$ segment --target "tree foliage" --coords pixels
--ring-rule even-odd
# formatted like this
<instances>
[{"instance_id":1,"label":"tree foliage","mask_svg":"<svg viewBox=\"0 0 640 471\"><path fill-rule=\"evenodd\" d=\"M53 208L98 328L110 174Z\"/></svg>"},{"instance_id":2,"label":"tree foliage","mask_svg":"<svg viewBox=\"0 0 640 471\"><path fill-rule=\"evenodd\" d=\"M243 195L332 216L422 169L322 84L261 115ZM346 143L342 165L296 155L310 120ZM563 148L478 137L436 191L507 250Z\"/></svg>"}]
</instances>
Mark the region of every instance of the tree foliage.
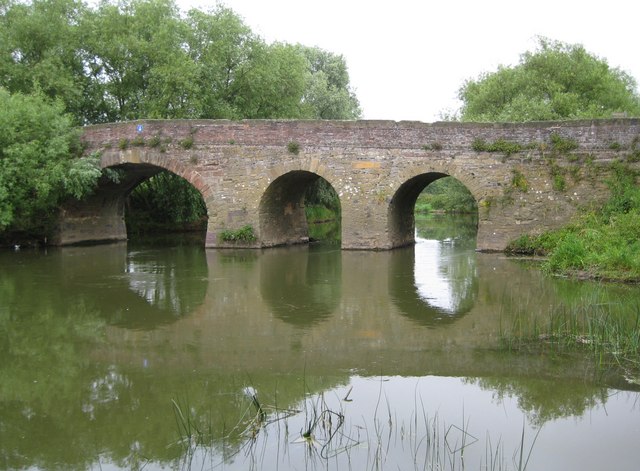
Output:
<instances>
[{"instance_id":1,"label":"tree foliage","mask_svg":"<svg viewBox=\"0 0 640 471\"><path fill-rule=\"evenodd\" d=\"M360 117L361 113L358 100L349 85L349 77L346 63L343 57L317 48L297 46L308 62L307 67L307 84L303 98L305 113L305 117L319 119L355 119Z\"/></svg>"},{"instance_id":2,"label":"tree foliage","mask_svg":"<svg viewBox=\"0 0 640 471\"><path fill-rule=\"evenodd\" d=\"M350 86L346 64L343 57L320 49L281 43L268 44L253 32L236 13L220 4L208 12L194 9L182 14L173 0L104 0L95 4L76 0L0 0L0 86L3 90L3 100L16 100L33 111L40 109L44 114L37 124L47 136L51 126L64 122L68 126L148 118L169 119L239 119L262 118L303 119L354 119L360 116L359 104ZM47 173L49 183L36 190L42 203L49 197L56 204L65 193L61 191L51 198L52 190L66 187L69 194L78 196L93 182L92 164L86 160L71 166L67 164ZM25 194L32 190L28 179L13 180L12 187L0 186L0 231L18 219L25 224L32 219L24 210L16 211L15 201L10 203L8 193ZM54 145L38 157L3 159L3 171L25 174L42 172L46 165L61 161L64 146ZM149 199L148 190L176 192L176 185L184 187L179 191L194 193L183 198L187 202L193 201L198 192L185 182L168 182L180 177L173 176L141 186L137 201L166 201L163 196ZM37 108L29 97L34 94L43 108ZM44 141L40 140L32 145L37 149ZM194 214L190 208L179 214ZM45 105L47 100L58 104ZM149 209L160 213L162 208Z\"/></svg>"},{"instance_id":3,"label":"tree foliage","mask_svg":"<svg viewBox=\"0 0 640 471\"><path fill-rule=\"evenodd\" d=\"M477 204L473 196L463 183L452 177L445 177L437 180L427 186L420 195L416 203L416 211L420 212L441 211L452 213L475 213L477 210Z\"/></svg>"},{"instance_id":4,"label":"tree foliage","mask_svg":"<svg viewBox=\"0 0 640 471\"><path fill-rule=\"evenodd\" d=\"M344 57L320 49L281 43L268 44L253 32L234 11L220 5L207 12L194 9L183 15L173 0L105 0L92 7L79 0L34 0L27 2L4 0L0 13L1 34L0 55L0 85L12 92L30 93L41 89L48 97L60 99L79 124L85 124L147 118L229 118L307 118L352 119L360 116L359 104L350 86Z\"/></svg>"},{"instance_id":5,"label":"tree foliage","mask_svg":"<svg viewBox=\"0 0 640 471\"><path fill-rule=\"evenodd\" d=\"M58 102L50 103L44 96L34 95L11 94L0 87L0 185L0 231L7 230L26 233L30 236L35 234L46 235L56 215L57 207L62 200L72 196L80 198L92 190L100 173L94 156L78 158L80 151L78 135L69 116L63 113L62 107Z\"/></svg>"},{"instance_id":6,"label":"tree foliage","mask_svg":"<svg viewBox=\"0 0 640 471\"><path fill-rule=\"evenodd\" d=\"M509 67L500 66L497 71L483 74L476 79L466 81L459 91L459 97L463 103L460 114L461 121L491 121L508 122L611 117L612 113L626 113L633 116L640 116L640 101L635 80L625 72L609 66L607 61L587 52L583 46L540 38L537 51L523 53L517 66Z\"/></svg>"}]
</instances>

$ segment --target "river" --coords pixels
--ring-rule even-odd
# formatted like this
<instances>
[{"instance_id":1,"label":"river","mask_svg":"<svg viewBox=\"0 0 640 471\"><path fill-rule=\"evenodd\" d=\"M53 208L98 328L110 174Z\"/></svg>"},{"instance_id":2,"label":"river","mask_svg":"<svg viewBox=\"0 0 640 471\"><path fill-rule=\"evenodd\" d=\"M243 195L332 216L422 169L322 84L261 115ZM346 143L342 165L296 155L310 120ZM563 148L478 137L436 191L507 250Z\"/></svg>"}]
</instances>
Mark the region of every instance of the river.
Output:
<instances>
[{"instance_id":1,"label":"river","mask_svg":"<svg viewBox=\"0 0 640 471\"><path fill-rule=\"evenodd\" d=\"M596 299L622 310L632 308L640 288L548 277L527 262L475 251L473 225L461 218L419 219L416 246L381 252L342 251L332 244L256 250L207 250L187 241L170 246L134 242L98 246L0 252L0 469L23 470L300 469L637 470L640 459L640 388L618 371L600 368L590 355L562 353L552 347L512 351L504 347L503 334L524 317L542 322L555 310Z\"/></svg>"}]
</instances>

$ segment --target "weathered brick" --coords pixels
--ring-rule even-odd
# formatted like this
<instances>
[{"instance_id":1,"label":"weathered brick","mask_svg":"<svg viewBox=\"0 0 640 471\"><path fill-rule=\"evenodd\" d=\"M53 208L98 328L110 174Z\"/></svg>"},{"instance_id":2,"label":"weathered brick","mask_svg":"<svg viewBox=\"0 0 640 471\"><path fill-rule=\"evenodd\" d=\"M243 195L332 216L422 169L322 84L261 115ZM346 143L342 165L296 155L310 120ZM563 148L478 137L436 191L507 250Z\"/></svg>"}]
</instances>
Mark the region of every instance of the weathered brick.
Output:
<instances>
[{"instance_id":1,"label":"weathered brick","mask_svg":"<svg viewBox=\"0 0 640 471\"><path fill-rule=\"evenodd\" d=\"M218 236L223 230L252 225L257 236L256 247L305 241L307 229L303 211L304 188L316 175L326 179L340 196L342 209L342 247L349 249L388 249L413 242L413 207L416 197L426 184L441 176L450 174L466 185L479 203L478 249L502 250L510 240L523 233L541 231L566 223L582 205L600 204L608 193L605 183L612 161L625 160L640 137L640 122L635 119L614 119L516 124L432 123L380 121L292 121L280 120L228 121L221 120L147 121L97 125L83 128L88 151L102 151L102 167L129 165L139 179L162 167L188 179L203 195L209 214L207 246L228 246ZM122 210L126 193L138 180L130 180L118 188L106 184L94 198L82 204L69 205L63 212L61 244L92 240L125 238ZM508 156L499 152L474 152L473 143L478 139L491 143L501 139L519 144L524 149ZM552 133L575 141L578 147L570 152L554 152L551 145ZM121 149L121 143L142 136L148 144L151 138L160 137L161 145ZM526 191L511 184L515 170L527 181ZM194 146L186 150L182 142L192 137ZM289 142L298 144L298 154L289 151Z\"/></svg>"}]
</instances>

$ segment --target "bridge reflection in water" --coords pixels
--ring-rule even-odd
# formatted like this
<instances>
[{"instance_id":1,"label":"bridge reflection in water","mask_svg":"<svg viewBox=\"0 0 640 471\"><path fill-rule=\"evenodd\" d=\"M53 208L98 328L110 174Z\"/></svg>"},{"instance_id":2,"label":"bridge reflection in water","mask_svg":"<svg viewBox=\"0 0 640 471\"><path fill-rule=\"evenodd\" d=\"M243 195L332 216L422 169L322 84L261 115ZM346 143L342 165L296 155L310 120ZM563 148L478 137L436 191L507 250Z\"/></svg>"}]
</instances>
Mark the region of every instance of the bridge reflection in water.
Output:
<instances>
[{"instance_id":1,"label":"bridge reflection in water","mask_svg":"<svg viewBox=\"0 0 640 471\"><path fill-rule=\"evenodd\" d=\"M162 249L118 245L59 249L43 254L27 252L0 253L0 375L3 379L0 401L0 468L97 468L96 461L125 469L138 454L153 462L148 469L166 468L182 456L182 447L174 446L177 432L171 399L200 414L193 419L212 431L212 446L237 451L245 439L240 432L227 433L247 410L240 393L247 384L283 409L298 407L307 394L345 395L350 384L355 385L353 406L360 406L365 395L374 403L379 399L381 379L388 394L402 391L402 405L411 406L416 397L412 382L429 381L425 396L440 386L468 398L467 380L501 394L518 396L539 422L582 413L607 393L584 378L590 364L548 355L511 355L496 349L501 325L511 323L528 298L527 316L546 314L551 303L592 292L593 286L546 278L536 270L526 270L500 255L474 253L472 239L442 233L436 236L437 222L429 221L418 231L418 246L385 252L342 251L320 246L267 250L205 250L197 246ZM455 380L460 386L441 386L448 381L428 379L436 375L472 378ZM611 299L620 299L620 294L609 287ZM76 443L70 450L59 443ZM361 393L365 381L373 386ZM474 390L472 398L485 397Z\"/></svg>"}]
</instances>

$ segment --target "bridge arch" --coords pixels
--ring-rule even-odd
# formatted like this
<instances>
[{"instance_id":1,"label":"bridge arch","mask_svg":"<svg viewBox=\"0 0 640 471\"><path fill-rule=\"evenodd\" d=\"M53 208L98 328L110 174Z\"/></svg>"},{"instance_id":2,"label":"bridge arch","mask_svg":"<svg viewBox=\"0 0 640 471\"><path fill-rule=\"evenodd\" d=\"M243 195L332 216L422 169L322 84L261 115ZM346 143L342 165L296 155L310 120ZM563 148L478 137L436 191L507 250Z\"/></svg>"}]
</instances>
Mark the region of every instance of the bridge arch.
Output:
<instances>
[{"instance_id":1,"label":"bridge arch","mask_svg":"<svg viewBox=\"0 0 640 471\"><path fill-rule=\"evenodd\" d=\"M133 148L117 152L109 150L102 153L100 167L104 169L124 170L117 178L102 176L93 194L81 201L71 200L62 208L60 233L58 243L64 245L79 243L126 240L128 236L125 221L125 204L128 196L134 188L144 181L163 171L168 171L184 179L200 193L207 208L207 214L211 214L209 204L211 191L204 178L195 170L174 159L168 158L161 152L151 149Z\"/></svg>"},{"instance_id":2,"label":"bridge arch","mask_svg":"<svg viewBox=\"0 0 640 471\"><path fill-rule=\"evenodd\" d=\"M174 159L159 151L140 148L133 148L118 152L109 152L105 153L101 156L100 165L102 169L112 167L125 166L125 168L133 169L138 168L143 169L153 167L157 169L156 173L162 170L166 170L183 178L198 190L206 203L212 192L206 180L194 166L186 163L178 159Z\"/></svg>"},{"instance_id":3,"label":"bridge arch","mask_svg":"<svg viewBox=\"0 0 640 471\"><path fill-rule=\"evenodd\" d=\"M280 175L270 182L262 194L259 204L259 221L261 245L264 247L305 243L309 241L309 229L305 209L305 198L308 187L319 179L323 179L335 190L332 184L326 178L315 172L303 169L292 169Z\"/></svg>"},{"instance_id":4,"label":"bridge arch","mask_svg":"<svg viewBox=\"0 0 640 471\"><path fill-rule=\"evenodd\" d=\"M452 177L461 182L469 191L477 203L481 200L477 192L472 178L449 169L434 169L425 171L418 170L406 176L404 180L399 186L389 202L387 218L388 230L391 247L399 247L415 243L415 205L418 197L424 189L432 183L444 177Z\"/></svg>"}]
</instances>

